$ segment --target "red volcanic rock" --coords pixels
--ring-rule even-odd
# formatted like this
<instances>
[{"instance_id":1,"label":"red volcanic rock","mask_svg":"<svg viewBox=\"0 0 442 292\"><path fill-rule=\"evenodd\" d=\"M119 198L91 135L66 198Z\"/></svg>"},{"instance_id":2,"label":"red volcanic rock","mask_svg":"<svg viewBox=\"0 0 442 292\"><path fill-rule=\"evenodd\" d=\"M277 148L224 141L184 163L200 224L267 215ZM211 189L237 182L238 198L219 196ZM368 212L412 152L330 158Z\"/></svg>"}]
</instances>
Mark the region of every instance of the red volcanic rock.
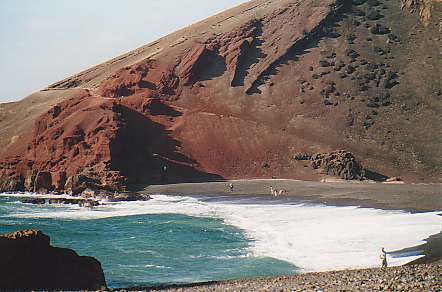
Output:
<instances>
[{"instance_id":1,"label":"red volcanic rock","mask_svg":"<svg viewBox=\"0 0 442 292\"><path fill-rule=\"evenodd\" d=\"M332 153L337 149L344 149L374 173L400 176L407 180L426 178L433 181L440 178L442 159L442 135L434 135L440 131L439 83L434 81L439 64L438 40L440 33L434 25L427 25L425 37L420 19L400 7L400 3L384 1L378 19L369 21L363 16L373 9L369 1L340 1L284 0L278 1L254 0L220 14L114 59L56 83L20 102L0 106L0 190L25 190L51 189L79 193L88 188L106 191L124 191L129 186L157 183L244 178L278 177L319 180L326 175L361 178L354 166L339 162L320 174L300 160L291 159L297 153ZM385 35L369 33L373 27L386 27L392 32ZM434 35L430 43L415 41L410 36L424 39ZM435 1L432 11L441 9ZM19 115L24 112L29 113L24 119Z\"/></svg>"},{"instance_id":2,"label":"red volcanic rock","mask_svg":"<svg viewBox=\"0 0 442 292\"><path fill-rule=\"evenodd\" d=\"M63 191L65 188L66 181L67 179L67 175L65 171L60 171L58 172L54 172L51 174L52 178L52 182L53 186L56 191Z\"/></svg>"},{"instance_id":3,"label":"red volcanic rock","mask_svg":"<svg viewBox=\"0 0 442 292\"><path fill-rule=\"evenodd\" d=\"M84 172L88 168L88 175L98 177L98 185L103 187L110 186L114 187L120 178L111 168L111 142L116 139L119 129L125 126L117 110L119 106L117 101L88 95L84 95L63 102L53 107L45 114L36 120L34 129L26 152L22 155L22 159L17 161L13 173L9 174L7 169L1 169L8 177L25 177L24 188L29 191L47 191L55 188L67 190L64 185L68 178Z\"/></svg>"},{"instance_id":4,"label":"red volcanic rock","mask_svg":"<svg viewBox=\"0 0 442 292\"><path fill-rule=\"evenodd\" d=\"M118 71L104 82L100 87L99 93L103 96L108 97L119 97L136 96L138 95L143 98L157 97L160 95L172 95L178 86L179 80L174 74L173 69L169 68L168 66L156 61L147 59L131 66L125 67Z\"/></svg>"},{"instance_id":5,"label":"red volcanic rock","mask_svg":"<svg viewBox=\"0 0 442 292\"><path fill-rule=\"evenodd\" d=\"M180 63L177 69L178 75L185 85L191 85L198 81L198 74L204 70L207 65L211 60L215 53L204 45L199 44L192 48L185 54Z\"/></svg>"},{"instance_id":6,"label":"red volcanic rock","mask_svg":"<svg viewBox=\"0 0 442 292\"><path fill-rule=\"evenodd\" d=\"M31 230L26 230L3 235L0 235L0 272L2 276L0 278L0 290L97 290L106 288L106 284L100 263L95 259L91 257L85 257L77 255L74 251L67 249L52 247L48 236L39 231Z\"/></svg>"},{"instance_id":7,"label":"red volcanic rock","mask_svg":"<svg viewBox=\"0 0 442 292\"><path fill-rule=\"evenodd\" d=\"M218 48L219 54L225 59L227 70L229 73L231 86L242 86L243 84L242 80L245 76L242 76L251 64L249 62L250 56L259 57L253 49L261 43L259 39L262 27L262 23L258 20L254 19L238 29L224 34L220 37L212 40L211 46Z\"/></svg>"},{"instance_id":8,"label":"red volcanic rock","mask_svg":"<svg viewBox=\"0 0 442 292\"><path fill-rule=\"evenodd\" d=\"M53 189L52 184L52 177L50 172L46 171L41 171L39 172L38 172L35 178L33 189L34 192L42 192L44 193L49 191Z\"/></svg>"}]
</instances>

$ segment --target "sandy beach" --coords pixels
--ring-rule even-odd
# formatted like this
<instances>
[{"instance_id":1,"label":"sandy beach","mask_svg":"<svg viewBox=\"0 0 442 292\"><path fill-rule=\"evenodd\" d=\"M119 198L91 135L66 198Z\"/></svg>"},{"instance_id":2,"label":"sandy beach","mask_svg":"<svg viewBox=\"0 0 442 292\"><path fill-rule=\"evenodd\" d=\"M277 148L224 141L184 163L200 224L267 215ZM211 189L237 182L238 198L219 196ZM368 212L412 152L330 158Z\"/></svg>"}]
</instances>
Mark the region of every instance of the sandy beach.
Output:
<instances>
[{"instance_id":1,"label":"sandy beach","mask_svg":"<svg viewBox=\"0 0 442 292\"><path fill-rule=\"evenodd\" d=\"M412 212L419 212L438 211L442 210L442 184L394 184L372 183L346 182L323 182L288 180L279 180L240 180L225 182L191 183L185 184L159 185L148 186L143 192L149 194L159 193L171 195L221 195L244 196L267 196L271 198L270 187L286 190L285 196L298 200L337 206L358 206L370 208L375 208L391 210L404 210ZM230 191L229 186L231 182L234 187L233 192Z\"/></svg>"}]
</instances>

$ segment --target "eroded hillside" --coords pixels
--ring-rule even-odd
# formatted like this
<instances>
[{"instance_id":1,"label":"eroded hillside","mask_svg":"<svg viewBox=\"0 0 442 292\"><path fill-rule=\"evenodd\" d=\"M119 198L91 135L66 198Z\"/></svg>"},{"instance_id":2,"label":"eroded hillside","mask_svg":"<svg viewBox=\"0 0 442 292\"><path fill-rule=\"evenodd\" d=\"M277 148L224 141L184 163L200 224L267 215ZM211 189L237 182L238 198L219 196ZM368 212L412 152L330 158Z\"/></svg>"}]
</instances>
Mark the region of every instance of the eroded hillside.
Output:
<instances>
[{"instance_id":1,"label":"eroded hillside","mask_svg":"<svg viewBox=\"0 0 442 292\"><path fill-rule=\"evenodd\" d=\"M0 105L1 164L0 189L21 190L52 189L78 191L87 187L111 190L120 190L132 185L166 182L212 180L230 178L280 177L308 179L319 179L328 174L349 178L400 176L407 180L440 181L442 169L442 60L440 16L441 1L331 0L323 1L307 0L257 1L249 2L165 37L155 42L57 83L17 103ZM368 170L365 174L353 173L361 167L354 157Z\"/></svg>"}]
</instances>

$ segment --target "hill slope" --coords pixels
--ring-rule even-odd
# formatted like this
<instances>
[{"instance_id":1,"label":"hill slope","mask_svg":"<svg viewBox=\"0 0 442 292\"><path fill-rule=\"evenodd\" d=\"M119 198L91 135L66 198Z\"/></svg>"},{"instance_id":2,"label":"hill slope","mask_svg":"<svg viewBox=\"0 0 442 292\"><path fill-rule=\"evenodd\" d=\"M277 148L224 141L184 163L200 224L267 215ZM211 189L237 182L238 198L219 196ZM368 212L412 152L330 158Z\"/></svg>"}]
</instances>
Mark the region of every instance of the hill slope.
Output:
<instances>
[{"instance_id":1,"label":"hill slope","mask_svg":"<svg viewBox=\"0 0 442 292\"><path fill-rule=\"evenodd\" d=\"M365 174L399 175L408 180L440 181L442 170L442 90L441 22L437 17L442 11L441 1L377 0L288 0L274 1L254 0L217 15L57 83L16 103L0 104L0 190L27 190L51 189L79 191L87 187L120 191L129 185L154 183L166 180L170 182L278 176L288 178L319 179L328 174L360 179L364 174L354 156L370 171ZM334 152L343 149L352 153Z\"/></svg>"}]
</instances>

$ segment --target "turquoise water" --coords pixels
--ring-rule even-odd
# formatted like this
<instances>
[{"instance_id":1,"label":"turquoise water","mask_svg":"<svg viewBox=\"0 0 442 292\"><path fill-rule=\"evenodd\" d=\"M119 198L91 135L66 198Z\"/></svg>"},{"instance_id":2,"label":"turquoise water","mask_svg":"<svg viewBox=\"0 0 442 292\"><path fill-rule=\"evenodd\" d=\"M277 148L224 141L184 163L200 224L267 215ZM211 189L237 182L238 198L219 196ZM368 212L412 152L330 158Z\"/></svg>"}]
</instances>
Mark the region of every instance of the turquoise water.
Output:
<instances>
[{"instance_id":1,"label":"turquoise water","mask_svg":"<svg viewBox=\"0 0 442 292\"><path fill-rule=\"evenodd\" d=\"M33 213L60 212L70 211L71 207L38 206L19 203L15 198L0 198L0 234L23 229L38 229L49 235L53 246L72 248L81 255L93 256L102 263L108 285L112 287L130 287L180 283L188 283L205 281L276 275L295 273L298 269L293 265L286 262L268 257L257 257L250 254L250 246L253 242L241 230L226 224L222 219L199 217L175 214L155 214L126 216L94 219L50 218L32 218ZM22 219L20 214L32 215Z\"/></svg>"}]
</instances>

